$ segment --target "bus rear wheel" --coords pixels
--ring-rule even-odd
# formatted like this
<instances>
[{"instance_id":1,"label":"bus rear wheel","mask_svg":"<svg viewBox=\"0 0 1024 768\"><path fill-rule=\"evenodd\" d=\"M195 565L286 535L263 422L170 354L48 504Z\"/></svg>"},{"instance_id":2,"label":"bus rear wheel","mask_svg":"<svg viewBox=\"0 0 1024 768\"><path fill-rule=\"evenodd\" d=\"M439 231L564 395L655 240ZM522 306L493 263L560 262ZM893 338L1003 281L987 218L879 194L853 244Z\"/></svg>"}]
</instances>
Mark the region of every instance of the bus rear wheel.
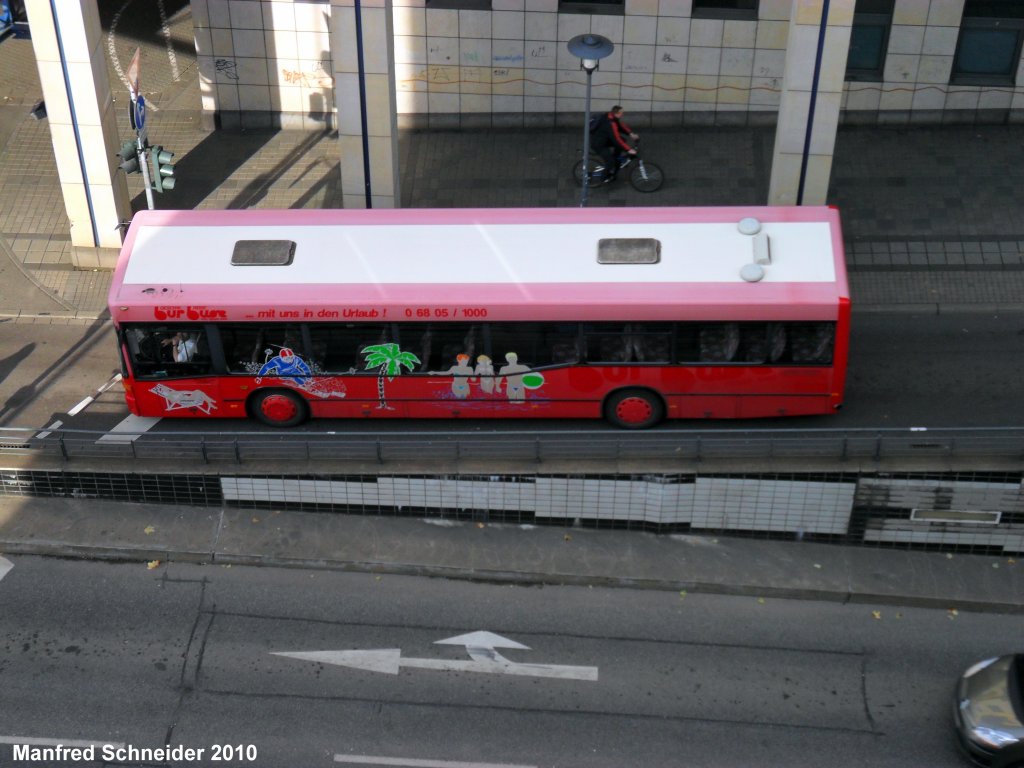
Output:
<instances>
[{"instance_id":1,"label":"bus rear wheel","mask_svg":"<svg viewBox=\"0 0 1024 768\"><path fill-rule=\"evenodd\" d=\"M605 412L607 420L616 426L628 429L643 429L651 427L661 421L664 415L664 406L660 399L652 392L636 389L619 391L613 394L606 403Z\"/></svg>"},{"instance_id":2,"label":"bus rear wheel","mask_svg":"<svg viewBox=\"0 0 1024 768\"><path fill-rule=\"evenodd\" d=\"M301 423L307 418L307 407L304 401L295 393L284 390L266 390L256 394L252 402L252 412L256 418L265 424L276 427L292 427Z\"/></svg>"}]
</instances>

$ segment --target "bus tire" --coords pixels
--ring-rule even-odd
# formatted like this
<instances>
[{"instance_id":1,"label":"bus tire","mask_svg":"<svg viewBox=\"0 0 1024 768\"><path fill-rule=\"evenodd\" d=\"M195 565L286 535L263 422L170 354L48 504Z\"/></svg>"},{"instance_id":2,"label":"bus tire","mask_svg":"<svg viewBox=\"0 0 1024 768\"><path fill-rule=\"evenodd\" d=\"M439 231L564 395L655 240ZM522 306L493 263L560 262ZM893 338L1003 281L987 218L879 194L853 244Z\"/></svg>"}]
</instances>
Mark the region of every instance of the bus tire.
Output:
<instances>
[{"instance_id":1,"label":"bus tire","mask_svg":"<svg viewBox=\"0 0 1024 768\"><path fill-rule=\"evenodd\" d=\"M605 418L614 425L626 429L644 429L653 426L663 419L665 411L665 407L660 397L651 391L640 389L625 389L613 393L605 403Z\"/></svg>"},{"instance_id":2,"label":"bus tire","mask_svg":"<svg viewBox=\"0 0 1024 768\"><path fill-rule=\"evenodd\" d=\"M269 389L256 392L251 401L250 411L258 420L267 425L275 427L293 427L305 421L308 416L308 408L304 400L294 392L278 389Z\"/></svg>"}]
</instances>

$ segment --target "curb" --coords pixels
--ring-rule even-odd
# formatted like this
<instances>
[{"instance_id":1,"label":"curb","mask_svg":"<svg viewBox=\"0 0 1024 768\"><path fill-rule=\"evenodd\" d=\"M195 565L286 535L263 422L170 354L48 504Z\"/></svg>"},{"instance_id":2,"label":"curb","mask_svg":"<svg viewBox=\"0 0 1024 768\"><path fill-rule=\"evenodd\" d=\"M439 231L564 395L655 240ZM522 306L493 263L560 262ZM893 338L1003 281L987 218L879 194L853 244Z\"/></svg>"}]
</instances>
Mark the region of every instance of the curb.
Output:
<instances>
[{"instance_id":1,"label":"curb","mask_svg":"<svg viewBox=\"0 0 1024 768\"><path fill-rule=\"evenodd\" d=\"M0 542L3 553L113 562L147 562L155 560L198 564L326 570L345 572L441 578L480 583L594 587L752 597L841 603L885 605L1001 614L1024 615L1024 604L918 595L914 596L840 590L744 584L730 584L684 580L660 580L639 578L523 571L509 571L407 563L292 558L257 554L236 554L153 548L94 547L56 542Z\"/></svg>"}]
</instances>

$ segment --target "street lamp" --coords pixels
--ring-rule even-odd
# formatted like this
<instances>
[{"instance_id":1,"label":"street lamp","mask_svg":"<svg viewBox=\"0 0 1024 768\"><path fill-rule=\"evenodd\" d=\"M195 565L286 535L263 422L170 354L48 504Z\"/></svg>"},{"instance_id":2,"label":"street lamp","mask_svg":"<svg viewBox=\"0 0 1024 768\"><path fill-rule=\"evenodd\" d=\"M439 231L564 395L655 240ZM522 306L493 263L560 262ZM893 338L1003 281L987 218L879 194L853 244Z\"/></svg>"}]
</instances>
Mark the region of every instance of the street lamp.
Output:
<instances>
[{"instance_id":1,"label":"street lamp","mask_svg":"<svg viewBox=\"0 0 1024 768\"><path fill-rule=\"evenodd\" d=\"M587 80L586 84L585 115L583 130L583 174L580 207L585 207L587 202L589 175L590 134L589 125L591 106L591 81L593 72L598 69L600 60L610 55L614 49L613 43L605 37L595 34L584 34L572 38L568 43L569 52L581 59L581 68L586 72Z\"/></svg>"}]
</instances>

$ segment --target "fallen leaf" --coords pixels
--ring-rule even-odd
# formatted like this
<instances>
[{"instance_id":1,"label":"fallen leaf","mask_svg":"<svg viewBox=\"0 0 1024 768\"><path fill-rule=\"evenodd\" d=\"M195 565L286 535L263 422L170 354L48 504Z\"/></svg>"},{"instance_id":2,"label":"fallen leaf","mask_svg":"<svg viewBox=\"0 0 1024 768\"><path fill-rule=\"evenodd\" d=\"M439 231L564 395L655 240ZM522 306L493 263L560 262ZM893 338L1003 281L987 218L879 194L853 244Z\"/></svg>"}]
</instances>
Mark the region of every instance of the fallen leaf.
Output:
<instances>
[{"instance_id":1,"label":"fallen leaf","mask_svg":"<svg viewBox=\"0 0 1024 768\"><path fill-rule=\"evenodd\" d=\"M144 533L148 534L147 535L151 534L155 532L155 529L151 524L144 529Z\"/></svg>"},{"instance_id":2,"label":"fallen leaf","mask_svg":"<svg viewBox=\"0 0 1024 768\"><path fill-rule=\"evenodd\" d=\"M955 609L949 609L947 613L948 614L948 618L952 620L953 619L958 615L958 610L954 608Z\"/></svg>"},{"instance_id":3,"label":"fallen leaf","mask_svg":"<svg viewBox=\"0 0 1024 768\"><path fill-rule=\"evenodd\" d=\"M147 570L151 570L155 569L161 565L161 561L157 560L147 562Z\"/></svg>"},{"instance_id":4,"label":"fallen leaf","mask_svg":"<svg viewBox=\"0 0 1024 768\"><path fill-rule=\"evenodd\" d=\"M999 568L999 563L992 563L992 568L997 569Z\"/></svg>"},{"instance_id":5,"label":"fallen leaf","mask_svg":"<svg viewBox=\"0 0 1024 768\"><path fill-rule=\"evenodd\" d=\"M896 619L900 619L902 618L902 614L897 612L895 617Z\"/></svg>"},{"instance_id":6,"label":"fallen leaf","mask_svg":"<svg viewBox=\"0 0 1024 768\"><path fill-rule=\"evenodd\" d=\"M1007 561L1008 564L1016 564L1016 560L1013 558L1008 558Z\"/></svg>"},{"instance_id":7,"label":"fallen leaf","mask_svg":"<svg viewBox=\"0 0 1024 768\"><path fill-rule=\"evenodd\" d=\"M485 524L481 522L478 522L477 525L478 529L483 529L485 526Z\"/></svg>"},{"instance_id":8,"label":"fallen leaf","mask_svg":"<svg viewBox=\"0 0 1024 768\"><path fill-rule=\"evenodd\" d=\"M820 564L816 563L812 566L816 569L821 569L822 567Z\"/></svg>"},{"instance_id":9,"label":"fallen leaf","mask_svg":"<svg viewBox=\"0 0 1024 768\"><path fill-rule=\"evenodd\" d=\"M564 534L563 538L565 542L566 541L571 541L572 539L571 535L569 534Z\"/></svg>"},{"instance_id":10,"label":"fallen leaf","mask_svg":"<svg viewBox=\"0 0 1024 768\"><path fill-rule=\"evenodd\" d=\"M761 604L765 604L765 600L763 597L759 597L758 599L758 603Z\"/></svg>"},{"instance_id":11,"label":"fallen leaf","mask_svg":"<svg viewBox=\"0 0 1024 768\"><path fill-rule=\"evenodd\" d=\"M260 518L256 517L251 518L251 520L252 523L258 523L260 522Z\"/></svg>"},{"instance_id":12,"label":"fallen leaf","mask_svg":"<svg viewBox=\"0 0 1024 768\"><path fill-rule=\"evenodd\" d=\"M876 610L871 612L874 619L879 620L877 619L881 619L881 611Z\"/></svg>"},{"instance_id":13,"label":"fallen leaf","mask_svg":"<svg viewBox=\"0 0 1024 768\"><path fill-rule=\"evenodd\" d=\"M687 595L687 591L685 590L681 590L679 594L680 598L680 599L684 599Z\"/></svg>"},{"instance_id":14,"label":"fallen leaf","mask_svg":"<svg viewBox=\"0 0 1024 768\"><path fill-rule=\"evenodd\" d=\"M379 575L378 575L374 577L376 581L380 581L382 577Z\"/></svg>"}]
</instances>

